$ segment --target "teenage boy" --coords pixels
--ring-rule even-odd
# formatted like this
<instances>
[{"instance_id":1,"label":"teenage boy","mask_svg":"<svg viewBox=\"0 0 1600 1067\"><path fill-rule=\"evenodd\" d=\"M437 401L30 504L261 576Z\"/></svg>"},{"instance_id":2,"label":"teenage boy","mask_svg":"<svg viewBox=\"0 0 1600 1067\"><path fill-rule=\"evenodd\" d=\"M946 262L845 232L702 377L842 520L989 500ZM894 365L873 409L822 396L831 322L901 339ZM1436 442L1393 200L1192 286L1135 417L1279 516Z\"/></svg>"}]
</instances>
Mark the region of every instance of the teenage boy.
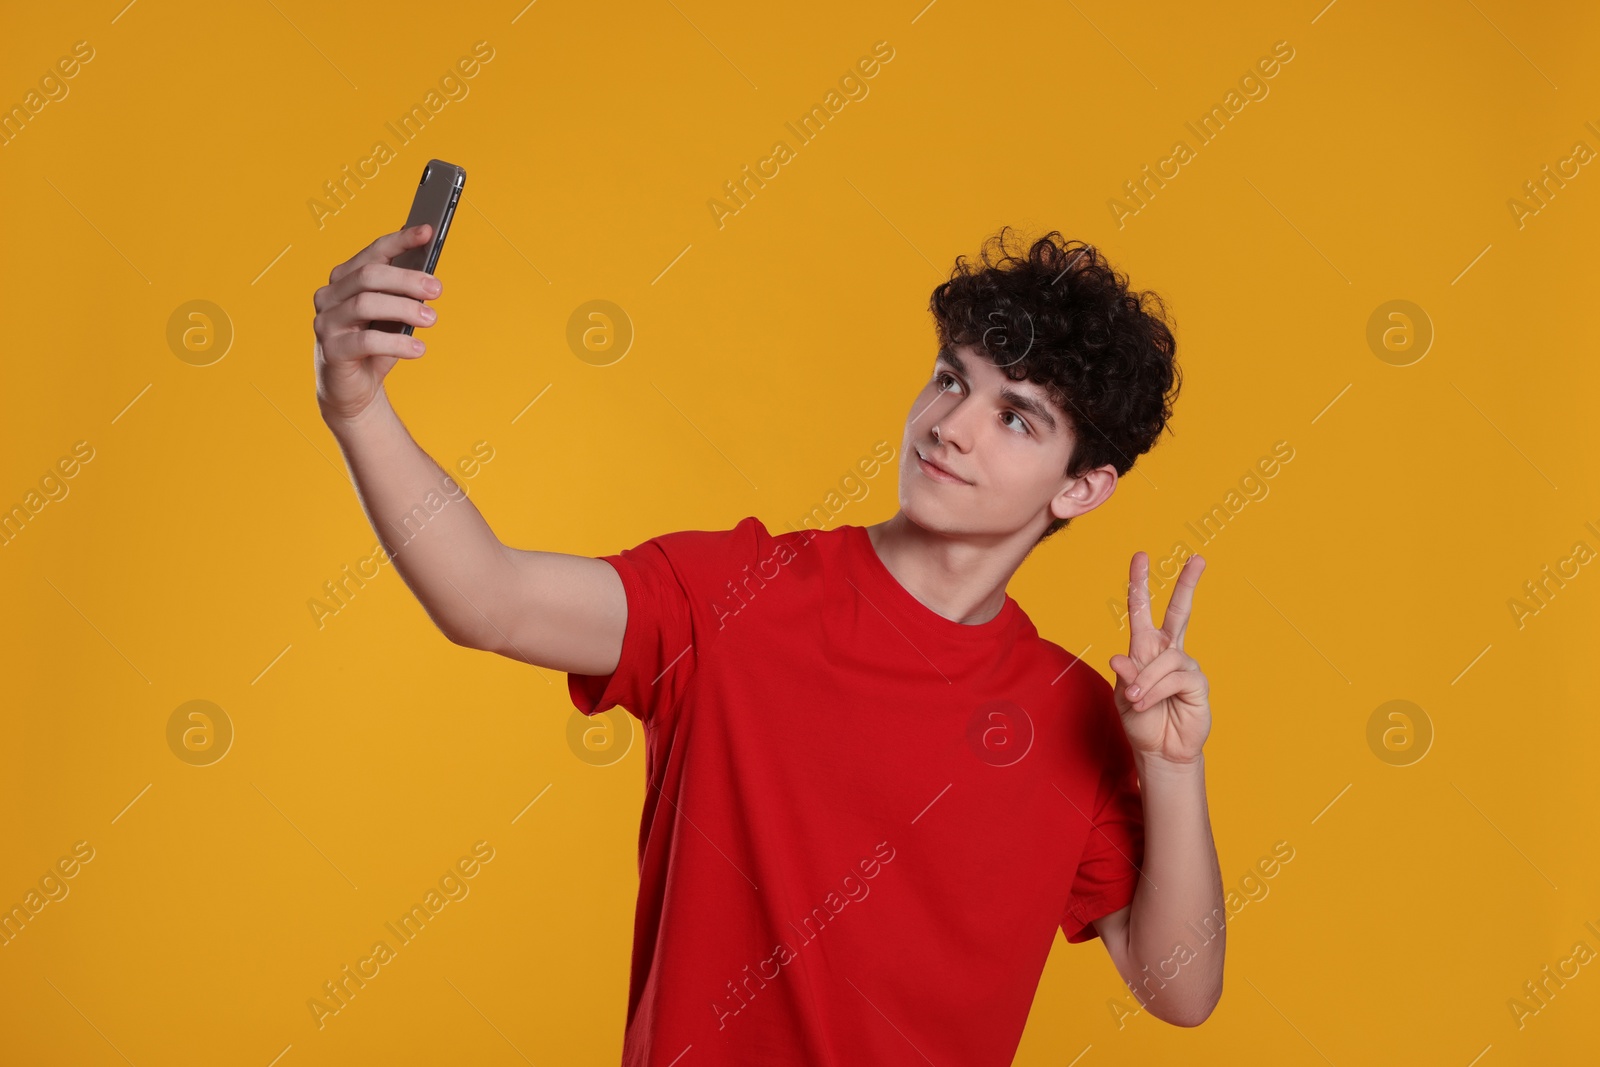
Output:
<instances>
[{"instance_id":1,"label":"teenage boy","mask_svg":"<svg viewBox=\"0 0 1600 1067\"><path fill-rule=\"evenodd\" d=\"M1204 1022L1221 996L1225 908L1205 797L1202 746L1209 732L1208 680L1182 648L1202 559L1186 559L1159 629L1151 619L1147 554L1133 554L1128 587L1129 654L1110 657L1115 685L1038 632L1005 587L1032 549L1102 503L1167 425L1180 378L1156 294L1132 292L1093 247L1047 235L1013 256L998 234L999 259L958 264L929 300L939 344L928 379L912 403L902 438L898 513L875 525L770 532L754 515L723 531L672 531L599 559L504 546L472 503L410 437L381 386L396 360L420 357L422 341L369 328L374 319L432 326L439 280L389 261L429 237L427 226L386 235L335 269L314 298L319 407L347 460L367 514L407 584L452 642L567 672L571 701L588 716L622 706L645 726L647 790L641 824L638 892L623 1061L629 1065L1010 1064L1057 929L1073 944L1097 938L1149 1014L1184 1027ZM449 498L416 539L403 539L404 522L429 495Z\"/></svg>"}]
</instances>

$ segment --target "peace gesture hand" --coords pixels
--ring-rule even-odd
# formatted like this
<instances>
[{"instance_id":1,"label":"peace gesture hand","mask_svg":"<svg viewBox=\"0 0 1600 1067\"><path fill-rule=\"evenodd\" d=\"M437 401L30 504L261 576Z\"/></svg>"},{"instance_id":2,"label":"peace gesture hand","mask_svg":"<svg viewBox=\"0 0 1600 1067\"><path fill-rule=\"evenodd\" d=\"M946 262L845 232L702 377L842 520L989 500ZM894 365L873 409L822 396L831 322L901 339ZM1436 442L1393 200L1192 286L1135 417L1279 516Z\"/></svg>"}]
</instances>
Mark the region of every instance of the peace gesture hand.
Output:
<instances>
[{"instance_id":1,"label":"peace gesture hand","mask_svg":"<svg viewBox=\"0 0 1600 1067\"><path fill-rule=\"evenodd\" d=\"M1130 635L1129 655L1113 655L1109 665L1117 677L1113 695L1135 757L1184 764L1198 760L1210 728L1209 683L1194 659L1183 652L1183 640L1190 615L1193 593L1206 561L1193 555L1184 564L1159 630L1153 626L1148 585L1149 558L1140 550L1132 558L1128 596Z\"/></svg>"}]
</instances>

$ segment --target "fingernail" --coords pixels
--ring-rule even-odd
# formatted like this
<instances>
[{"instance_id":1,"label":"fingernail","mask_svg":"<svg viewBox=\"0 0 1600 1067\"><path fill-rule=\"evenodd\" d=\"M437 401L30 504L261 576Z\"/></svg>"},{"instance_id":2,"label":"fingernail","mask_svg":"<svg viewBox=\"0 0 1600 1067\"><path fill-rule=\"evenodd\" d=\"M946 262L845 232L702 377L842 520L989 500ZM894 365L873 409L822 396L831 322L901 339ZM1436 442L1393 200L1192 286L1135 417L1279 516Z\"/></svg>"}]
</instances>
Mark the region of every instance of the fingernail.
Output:
<instances>
[{"instance_id":1,"label":"fingernail","mask_svg":"<svg viewBox=\"0 0 1600 1067\"><path fill-rule=\"evenodd\" d=\"M1137 685L1128 687L1127 694L1129 698L1137 698L1141 692L1141 687Z\"/></svg>"},{"instance_id":2,"label":"fingernail","mask_svg":"<svg viewBox=\"0 0 1600 1067\"><path fill-rule=\"evenodd\" d=\"M422 353L425 347L424 343L419 339L412 339L411 346L414 352L419 354Z\"/></svg>"},{"instance_id":3,"label":"fingernail","mask_svg":"<svg viewBox=\"0 0 1600 1067\"><path fill-rule=\"evenodd\" d=\"M442 286L438 280L429 280L425 286L425 290L431 295L437 295L441 292Z\"/></svg>"},{"instance_id":4,"label":"fingernail","mask_svg":"<svg viewBox=\"0 0 1600 1067\"><path fill-rule=\"evenodd\" d=\"M430 323L436 320L436 312L431 308L423 306L420 312L420 317L426 322Z\"/></svg>"}]
</instances>

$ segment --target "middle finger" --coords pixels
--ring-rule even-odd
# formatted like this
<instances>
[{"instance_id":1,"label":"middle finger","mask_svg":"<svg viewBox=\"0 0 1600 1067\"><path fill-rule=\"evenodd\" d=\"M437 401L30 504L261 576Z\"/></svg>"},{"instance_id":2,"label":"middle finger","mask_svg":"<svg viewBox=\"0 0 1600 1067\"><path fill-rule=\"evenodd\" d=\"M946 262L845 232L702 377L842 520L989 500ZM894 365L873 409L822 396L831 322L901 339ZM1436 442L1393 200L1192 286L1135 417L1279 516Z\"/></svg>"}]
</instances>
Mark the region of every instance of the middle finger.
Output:
<instances>
[{"instance_id":1,"label":"middle finger","mask_svg":"<svg viewBox=\"0 0 1600 1067\"><path fill-rule=\"evenodd\" d=\"M363 291L386 292L419 300L432 299L443 289L437 278L422 271L373 262L365 264L332 283L323 290L324 307L331 307Z\"/></svg>"}]
</instances>

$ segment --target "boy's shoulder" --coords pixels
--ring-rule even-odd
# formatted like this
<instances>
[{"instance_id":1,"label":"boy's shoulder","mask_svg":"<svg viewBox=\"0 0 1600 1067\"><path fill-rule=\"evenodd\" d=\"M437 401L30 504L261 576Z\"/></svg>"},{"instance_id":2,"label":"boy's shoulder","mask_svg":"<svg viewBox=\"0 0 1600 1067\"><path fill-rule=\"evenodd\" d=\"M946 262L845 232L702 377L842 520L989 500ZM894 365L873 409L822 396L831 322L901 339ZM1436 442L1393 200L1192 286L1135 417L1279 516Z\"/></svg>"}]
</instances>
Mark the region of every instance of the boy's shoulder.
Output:
<instances>
[{"instance_id":1,"label":"boy's shoulder","mask_svg":"<svg viewBox=\"0 0 1600 1067\"><path fill-rule=\"evenodd\" d=\"M1039 635L1030 622L1028 628L1032 632L1029 640L1037 646L1038 653L1051 671L1052 685L1066 693L1074 693L1096 699L1108 698L1112 690L1111 683L1089 663L1057 643Z\"/></svg>"}]
</instances>

